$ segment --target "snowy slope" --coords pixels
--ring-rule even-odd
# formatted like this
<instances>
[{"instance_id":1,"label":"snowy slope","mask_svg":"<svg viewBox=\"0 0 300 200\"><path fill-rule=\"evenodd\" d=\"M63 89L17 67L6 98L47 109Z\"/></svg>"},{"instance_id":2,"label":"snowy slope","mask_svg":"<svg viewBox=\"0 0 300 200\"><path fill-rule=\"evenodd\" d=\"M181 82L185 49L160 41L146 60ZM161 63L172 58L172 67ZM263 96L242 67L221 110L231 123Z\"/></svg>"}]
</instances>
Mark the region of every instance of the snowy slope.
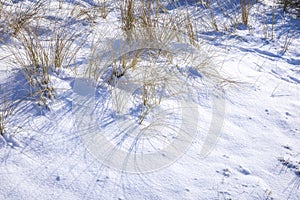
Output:
<instances>
[{"instance_id":1,"label":"snowy slope","mask_svg":"<svg viewBox=\"0 0 300 200\"><path fill-rule=\"evenodd\" d=\"M80 72L90 60L88 53L92 47L94 39L101 38L102 48L114 43L116 50L123 41L120 38L120 22L115 2L109 3L111 10L106 19L98 18L93 26L95 35L89 37L87 42L78 52L76 63L51 74L52 83L57 90L57 99L50 103L50 111L43 110L29 98L25 98L7 120L7 130L5 135L0 137L0 199L156 199L296 199L300 199L300 49L300 21L282 12L279 7L276 13L274 29L274 39L264 38L265 17L272 15L272 1L265 1L254 5L250 18L251 30L242 26L233 32L209 30L205 27L198 24L200 42L205 42L204 51L213 54L219 74L227 80L221 83L224 90L225 114L221 132L209 154L203 157L201 151L212 119L213 93L206 93L205 83L195 90L191 89L190 98L197 96L198 110L191 113L198 113L198 127L190 147L170 163L159 169L152 171L143 171L136 173L123 172L99 158L87 144L86 135L96 139L94 127L84 130L83 123L90 123L89 118L80 119L80 115L87 113L91 107L77 107L76 103L82 103L77 98L90 93L84 89L76 92L76 85L79 79L74 74ZM10 39L6 38L1 44L0 61L0 95L4 91L9 99L20 99L27 91L21 68L11 55L10 48L18 48L10 43ZM114 137L123 119L110 111L111 105L106 84L98 87L95 112L99 118L96 125L107 137ZM191 0L175 9L164 1L169 14L188 7L194 18L206 16ZM88 8L93 5L93 1L64 1L62 14L76 4ZM73 21L69 19L71 30L88 30L85 19ZM190 70L191 85L197 85L205 75ZM50 21L58 2L53 2L46 15ZM180 118L173 117L167 123L174 123L174 130L180 126ZM290 42L287 51L283 51L287 35ZM222 20L222 13L217 13L217 19ZM140 149L149 150L145 143ZM167 102L165 107L177 106ZM130 87L119 87L122 92ZM126 101L135 102L125 95ZM185 88L183 84L173 90ZM17 1L25 4L31 1ZM170 46L174 52L177 46ZM177 137L170 134L164 137ZM8 6L16 2L7 2ZM139 75L132 73L136 79Z\"/></svg>"}]
</instances>

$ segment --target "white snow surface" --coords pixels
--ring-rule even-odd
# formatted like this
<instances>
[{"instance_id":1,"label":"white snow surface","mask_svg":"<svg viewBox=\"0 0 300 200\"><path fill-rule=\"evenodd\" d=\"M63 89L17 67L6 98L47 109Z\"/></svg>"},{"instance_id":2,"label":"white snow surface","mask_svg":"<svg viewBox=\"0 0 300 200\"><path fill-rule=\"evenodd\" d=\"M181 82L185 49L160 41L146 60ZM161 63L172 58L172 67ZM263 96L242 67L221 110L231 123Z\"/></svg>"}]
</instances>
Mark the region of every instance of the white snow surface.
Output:
<instances>
[{"instance_id":1,"label":"white snow surface","mask_svg":"<svg viewBox=\"0 0 300 200\"><path fill-rule=\"evenodd\" d=\"M77 129L76 120L72 109L74 76L72 68L62 68L59 73L50 76L57 93L57 99L51 102L49 111L42 110L29 100L22 101L14 115L10 116L7 123L7 130L4 136L0 136L0 199L73 199L130 200L145 199L149 200L168 199L180 200L187 199L300 199L300 49L300 18L296 19L278 9L274 30L275 38L272 40L263 38L263 13L257 11L265 10L266 16L272 12L272 1L264 1L254 5L250 18L250 29L239 29L233 33L202 30L198 37L214 52L217 69L221 75L231 82L224 84L225 98L225 115L221 133L212 151L205 157L200 156L200 152L211 118L209 98L203 100L199 108L199 131L196 138L186 152L172 164L153 172L133 174L119 171L105 165L90 152ZM10 40L0 43L0 79L1 89L15 95L16 99L24 90L21 78L21 67L9 64L13 58L8 48ZM120 33L118 14L118 10L114 8L115 4L109 2L112 10L105 19L99 18L94 25L101 36L104 45ZM77 58L79 67L87 63L89 59L86 55L90 48L88 43L82 47ZM191 15L196 18L201 15L195 5L186 5L191 11ZM282 51L287 33L292 38L287 52ZM73 6L75 1L65 1L62 8ZM77 1L83 6L91 6L91 1ZM106 126L112 128L110 132L114 132L114 126ZM25 4L31 1L18 1Z\"/></svg>"}]
</instances>

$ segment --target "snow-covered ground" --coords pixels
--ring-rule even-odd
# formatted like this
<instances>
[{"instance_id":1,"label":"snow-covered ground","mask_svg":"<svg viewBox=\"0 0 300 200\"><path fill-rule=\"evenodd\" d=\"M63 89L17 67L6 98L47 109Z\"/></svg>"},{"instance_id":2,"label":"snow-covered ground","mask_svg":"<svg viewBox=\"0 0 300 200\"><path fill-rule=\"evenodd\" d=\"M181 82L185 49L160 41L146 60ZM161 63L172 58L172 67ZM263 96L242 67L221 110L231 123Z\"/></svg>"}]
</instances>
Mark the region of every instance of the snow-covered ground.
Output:
<instances>
[{"instance_id":1,"label":"snow-covered ground","mask_svg":"<svg viewBox=\"0 0 300 200\"><path fill-rule=\"evenodd\" d=\"M157 41L150 44L139 40L135 46L126 47L121 29L120 12L117 1L107 1L108 17L91 20L89 14L85 19L84 9L92 11L93 1L54 1L42 12L41 35L45 37L56 20L69 22L66 31L80 33L70 48L76 51L76 45L81 46L73 62L50 73L51 82L56 91L56 99L49 103L49 111L37 105L34 99L26 97L29 90L20 64L12 54L22 50L6 25L7 21L1 21L0 84L1 105L2 113L5 105L18 105L5 120L5 132L0 138L0 199L169 199L300 199L300 19L282 11L282 7L270 0L256 2L250 11L248 28L240 22L235 29L232 22L216 4L211 4L219 30L214 30L208 9L194 1L181 1L177 4L162 1L167 11L160 14L166 16L188 9L197 31L199 46L195 47L184 42L172 40L165 46ZM95 70L124 54L131 56L143 48L148 49L145 54L156 54L155 48L172 52L172 66L167 59L157 58L152 66L150 60L143 60L144 68L130 68L125 75L105 82L110 68L100 78L102 84L95 85L83 79L82 72L91 62ZM164 86L161 103L146 111L141 110L138 100L143 93L137 85L142 80L148 83L162 84L158 80L168 80ZM239 1L216 1L223 5L231 16L237 15ZM17 5L25 8L34 1L5 1L4 9L11 10ZM209 67L197 71L192 65L202 61L210 57ZM69 11L82 13L73 19L69 16ZM177 145L171 150L163 150L172 142ZM147 114L141 125L137 123L145 113ZM79 41L84 37L88 39L84 44ZM221 127L220 133L216 127Z\"/></svg>"}]
</instances>

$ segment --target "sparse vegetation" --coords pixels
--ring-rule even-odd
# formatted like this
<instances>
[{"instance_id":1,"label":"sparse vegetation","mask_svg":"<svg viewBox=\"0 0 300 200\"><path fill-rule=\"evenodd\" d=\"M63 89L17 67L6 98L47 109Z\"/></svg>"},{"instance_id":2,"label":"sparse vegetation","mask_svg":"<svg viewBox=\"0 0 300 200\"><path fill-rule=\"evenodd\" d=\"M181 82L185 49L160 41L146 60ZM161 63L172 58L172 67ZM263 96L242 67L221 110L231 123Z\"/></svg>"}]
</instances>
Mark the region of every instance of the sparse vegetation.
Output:
<instances>
[{"instance_id":1,"label":"sparse vegetation","mask_svg":"<svg viewBox=\"0 0 300 200\"><path fill-rule=\"evenodd\" d=\"M279 0L279 4L280 2L283 6L283 9L285 13L289 12L295 14L298 19L300 16L300 1L298 0Z\"/></svg>"},{"instance_id":2,"label":"sparse vegetation","mask_svg":"<svg viewBox=\"0 0 300 200\"><path fill-rule=\"evenodd\" d=\"M59 70L63 67L67 67L74 63L75 63L76 56L82 45L85 43L88 33L74 31L67 26L69 22L60 21L56 17L54 23L48 20L49 26L47 27L42 27L41 23L47 23L47 21L41 17L36 17L37 13L42 10L44 12L46 8L44 6L43 1L38 1L34 6L34 13L28 14L29 11L19 17L21 19L25 18L24 23L14 23L14 28L18 33L14 32L12 40L13 47L8 46L18 65L22 67L25 79L26 79L29 87L28 89L33 100L37 102L37 104L49 110L49 102L56 97L55 90L50 77L54 72L59 74ZM69 16L73 16L77 6L75 6L70 12ZM50 30L48 34L43 33L44 28ZM81 17L80 13L76 17Z\"/></svg>"},{"instance_id":3,"label":"sparse vegetation","mask_svg":"<svg viewBox=\"0 0 300 200\"><path fill-rule=\"evenodd\" d=\"M2 89L0 84L0 136L2 136L7 133L9 133L8 126L12 116L13 116L17 103L17 102L12 103L12 100L8 99L7 96L6 92L3 87Z\"/></svg>"},{"instance_id":4,"label":"sparse vegetation","mask_svg":"<svg viewBox=\"0 0 300 200\"><path fill-rule=\"evenodd\" d=\"M1 93L0 100L0 107L1 105L0 110L0 135L2 135L3 136L6 132L6 125L7 121L6 123L7 118L10 114L12 112L10 112L8 107L6 97L4 93L3 95L3 92L0 86L0 95Z\"/></svg>"},{"instance_id":5,"label":"sparse vegetation","mask_svg":"<svg viewBox=\"0 0 300 200\"><path fill-rule=\"evenodd\" d=\"M131 41L131 31L133 30L134 26L135 17L134 16L134 7L135 5L133 0L124 0L121 4L120 8L121 10L121 17L122 29L126 34L127 40Z\"/></svg>"},{"instance_id":6,"label":"sparse vegetation","mask_svg":"<svg viewBox=\"0 0 300 200\"><path fill-rule=\"evenodd\" d=\"M290 187L292 193L297 191L299 189L300 185L300 161L295 159L296 158L291 158L279 157L278 160L281 163L282 167L280 171L280 173L288 171L294 172L292 173L296 176L290 181L290 183L288 187ZM287 146L282 146L285 148L289 150L291 150L291 147Z\"/></svg>"},{"instance_id":7,"label":"sparse vegetation","mask_svg":"<svg viewBox=\"0 0 300 200\"><path fill-rule=\"evenodd\" d=\"M282 52L284 53L288 51L289 47L292 43L293 39L292 38L293 35L288 32L285 37L284 44L282 47Z\"/></svg>"},{"instance_id":8,"label":"sparse vegetation","mask_svg":"<svg viewBox=\"0 0 300 200\"><path fill-rule=\"evenodd\" d=\"M24 30L20 33L18 37L16 37L20 44L18 43L15 45L21 45L23 51L19 50L14 50L19 48L11 49L15 59L19 65L23 68L24 72L24 76L30 86L29 91L33 99L35 99L39 105L44 106L49 110L48 101L55 97L55 91L52 85L49 74L52 68L50 63L51 59L48 51L44 48L43 44L38 37L38 35L31 31Z\"/></svg>"},{"instance_id":9,"label":"sparse vegetation","mask_svg":"<svg viewBox=\"0 0 300 200\"><path fill-rule=\"evenodd\" d=\"M250 10L251 8L251 0L240 0L241 10L241 16L243 24L248 27L249 24L248 23Z\"/></svg>"},{"instance_id":10,"label":"sparse vegetation","mask_svg":"<svg viewBox=\"0 0 300 200\"><path fill-rule=\"evenodd\" d=\"M38 104L43 106L49 110L49 101L55 98L55 89L51 81L51 77L54 73L59 73L59 70L69 66L76 62L77 55L81 48L85 43L89 33L77 32L72 29L70 24L87 22L90 26L84 31L89 32L93 32L93 27L99 14L105 20L110 11L108 0L98 0L90 7L84 6L77 4L68 10L69 21L60 21L58 14L52 19L46 19L43 15L47 10L48 3L44 0L39 0L27 6L19 4L9 9L3 9L4 1L0 1L0 7L1 21L5 20L7 25L12 29L13 43L12 53L18 65L22 66L26 80L30 87L29 91ZM127 41L135 40L142 41L158 41L162 43L170 38L183 39L177 33L184 33L187 37L193 46L198 46L197 38L200 31L198 27L210 27L215 31L222 31L222 26L225 31L230 31L231 25L235 29L241 21L245 26L249 27L249 17L252 4L252 0L240 0L238 5L229 6L231 10L234 7L239 7L239 12L231 12L223 7L221 3L208 0L206 1L194 1L197 5L201 4L208 14L207 19L203 19L199 16L198 22L191 17L190 10L184 9L169 14L165 7L159 0L151 1L142 1L138 2L131 0L123 0L120 4L120 13L121 29L125 35ZM130 70L136 68L142 52L137 52L129 56L123 55L114 59L111 81L121 77ZM108 65L108 62L102 63L101 58L96 58L98 55L97 49L99 45L96 41L88 54L94 59L90 59L86 71L89 77L98 80L102 75L104 71L98 67L99 63ZM157 85L148 81L143 83L142 87L143 105L145 106L150 102L151 96ZM216 9L229 20L229 24L224 23L220 24L218 17L215 13ZM291 39L288 34L282 48L285 53L291 43ZM295 1L290 0L288 1L282 1L285 10L290 6L298 5ZM41 25L47 21L50 25L46 28L47 34L43 33ZM272 15L272 38L274 38L274 15ZM63 9L63 1L59 1L58 5L59 11ZM159 27L170 29L170 34L160 30ZM212 59L208 59L202 63L205 67ZM177 1L173 1L174 7L182 5ZM171 60L172 55L167 52L166 56ZM202 67L196 66L195 69L199 70ZM162 56L162 52L158 52L159 56Z\"/></svg>"},{"instance_id":11,"label":"sparse vegetation","mask_svg":"<svg viewBox=\"0 0 300 200\"><path fill-rule=\"evenodd\" d=\"M107 4L107 0L102 0L102 2L101 2L98 0L98 4L97 6L99 7L101 16L103 19L107 19L106 18L110 11Z\"/></svg>"},{"instance_id":12,"label":"sparse vegetation","mask_svg":"<svg viewBox=\"0 0 300 200\"><path fill-rule=\"evenodd\" d=\"M298 137L299 128L295 121L299 112L292 108L297 106L297 88L299 84L298 53L297 45L298 29L284 23L295 23L294 14L299 15L299 1L289 0L260 1L256 0L166 0L117 0L57 0L53 1L45 0L8 1L0 0L0 47L3 52L0 56L0 81L7 79L1 73L12 75L3 85L12 93L8 93L0 87L0 159L6 166L1 168L3 186L0 197L20 199L33 191L33 196L28 195L29 199L38 199L43 195L59 198L74 197L80 199L104 198L109 197L117 199L144 198L161 199L170 194L189 197L204 194L197 186L210 179L198 170L208 170L208 175L213 175L216 168L219 175L207 185L205 194L212 195L215 183L222 180L217 198L253 198L257 196L264 199L280 198L286 195L276 189L290 181L291 191L296 193L300 184L299 159L279 158L276 167L272 166L274 159L268 159L262 164L260 159L273 155L263 149L279 150L276 145L287 136L290 144L296 144L293 139ZM137 155L141 152L143 165L155 166L156 158L148 162L147 157L153 153L149 150L159 154L158 160L175 161L181 153L184 157L163 177L142 174L126 177L127 167L138 173L140 169ZM219 142L229 148L217 148L216 158L211 157L201 164L198 159L210 152L220 135L224 120L226 116L223 139ZM154 185L162 180L165 185L144 191L145 186L139 181L126 178L141 178L153 177ZM272 177L285 175L275 173L279 166L281 171L288 171L291 180L284 177L273 186ZM107 147L112 151L97 151L95 161L88 148L92 143L93 147ZM169 182L177 180L172 176L177 169L182 170L179 174L179 182L168 189ZM117 177L119 173L111 171L110 158L114 161L122 177ZM290 146L284 146L289 156L299 153ZM17 140L24 139L23 146L14 145L12 139L16 136ZM287 95L291 104L278 105ZM97 158L105 154L105 159L99 168ZM165 153L165 147L174 150L174 155ZM268 137L274 135L279 138L270 142ZM225 115L225 99L230 106ZM217 161L211 166L205 165L206 161ZM14 134L16 127L25 134ZM42 183L41 190L35 190L34 186ZM114 152L122 152L122 157L114 156ZM193 187L181 186L190 181ZM8 149L10 156L2 157ZM272 86L276 87L268 99ZM9 145L17 151L6 148ZM263 148L267 143L271 148ZM205 147L198 152L200 145ZM248 159L254 159L254 165ZM230 92L224 94L228 87ZM20 188L30 184L28 188Z\"/></svg>"},{"instance_id":13,"label":"sparse vegetation","mask_svg":"<svg viewBox=\"0 0 300 200\"><path fill-rule=\"evenodd\" d=\"M16 36L17 35L24 29L29 28L30 21L31 22L33 22L42 16L39 15L42 14L44 8L45 10L46 2L45 0L39 0L33 3L32 2L29 6L25 6L22 4L17 5L19 6L15 6L13 10L6 11L5 15L7 20L7 24L12 30L12 35Z\"/></svg>"}]
</instances>

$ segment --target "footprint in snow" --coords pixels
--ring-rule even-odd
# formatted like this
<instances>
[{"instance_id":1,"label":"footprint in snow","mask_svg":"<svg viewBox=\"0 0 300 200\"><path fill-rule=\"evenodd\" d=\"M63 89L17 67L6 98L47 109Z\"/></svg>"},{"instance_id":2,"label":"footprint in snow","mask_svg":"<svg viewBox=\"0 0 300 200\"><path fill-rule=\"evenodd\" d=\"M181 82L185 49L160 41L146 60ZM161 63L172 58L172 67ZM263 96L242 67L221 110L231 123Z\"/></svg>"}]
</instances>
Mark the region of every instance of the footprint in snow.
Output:
<instances>
[{"instance_id":1,"label":"footprint in snow","mask_svg":"<svg viewBox=\"0 0 300 200\"><path fill-rule=\"evenodd\" d=\"M238 171L243 174L246 175L250 175L251 173L251 171L241 166L239 166Z\"/></svg>"},{"instance_id":2,"label":"footprint in snow","mask_svg":"<svg viewBox=\"0 0 300 200\"><path fill-rule=\"evenodd\" d=\"M269 110L267 109L265 109L266 114L269 115Z\"/></svg>"},{"instance_id":3,"label":"footprint in snow","mask_svg":"<svg viewBox=\"0 0 300 200\"><path fill-rule=\"evenodd\" d=\"M231 169L225 168L223 169L221 170L223 171L216 170L217 173L221 174L226 177L230 177L232 173L230 170Z\"/></svg>"}]
</instances>

